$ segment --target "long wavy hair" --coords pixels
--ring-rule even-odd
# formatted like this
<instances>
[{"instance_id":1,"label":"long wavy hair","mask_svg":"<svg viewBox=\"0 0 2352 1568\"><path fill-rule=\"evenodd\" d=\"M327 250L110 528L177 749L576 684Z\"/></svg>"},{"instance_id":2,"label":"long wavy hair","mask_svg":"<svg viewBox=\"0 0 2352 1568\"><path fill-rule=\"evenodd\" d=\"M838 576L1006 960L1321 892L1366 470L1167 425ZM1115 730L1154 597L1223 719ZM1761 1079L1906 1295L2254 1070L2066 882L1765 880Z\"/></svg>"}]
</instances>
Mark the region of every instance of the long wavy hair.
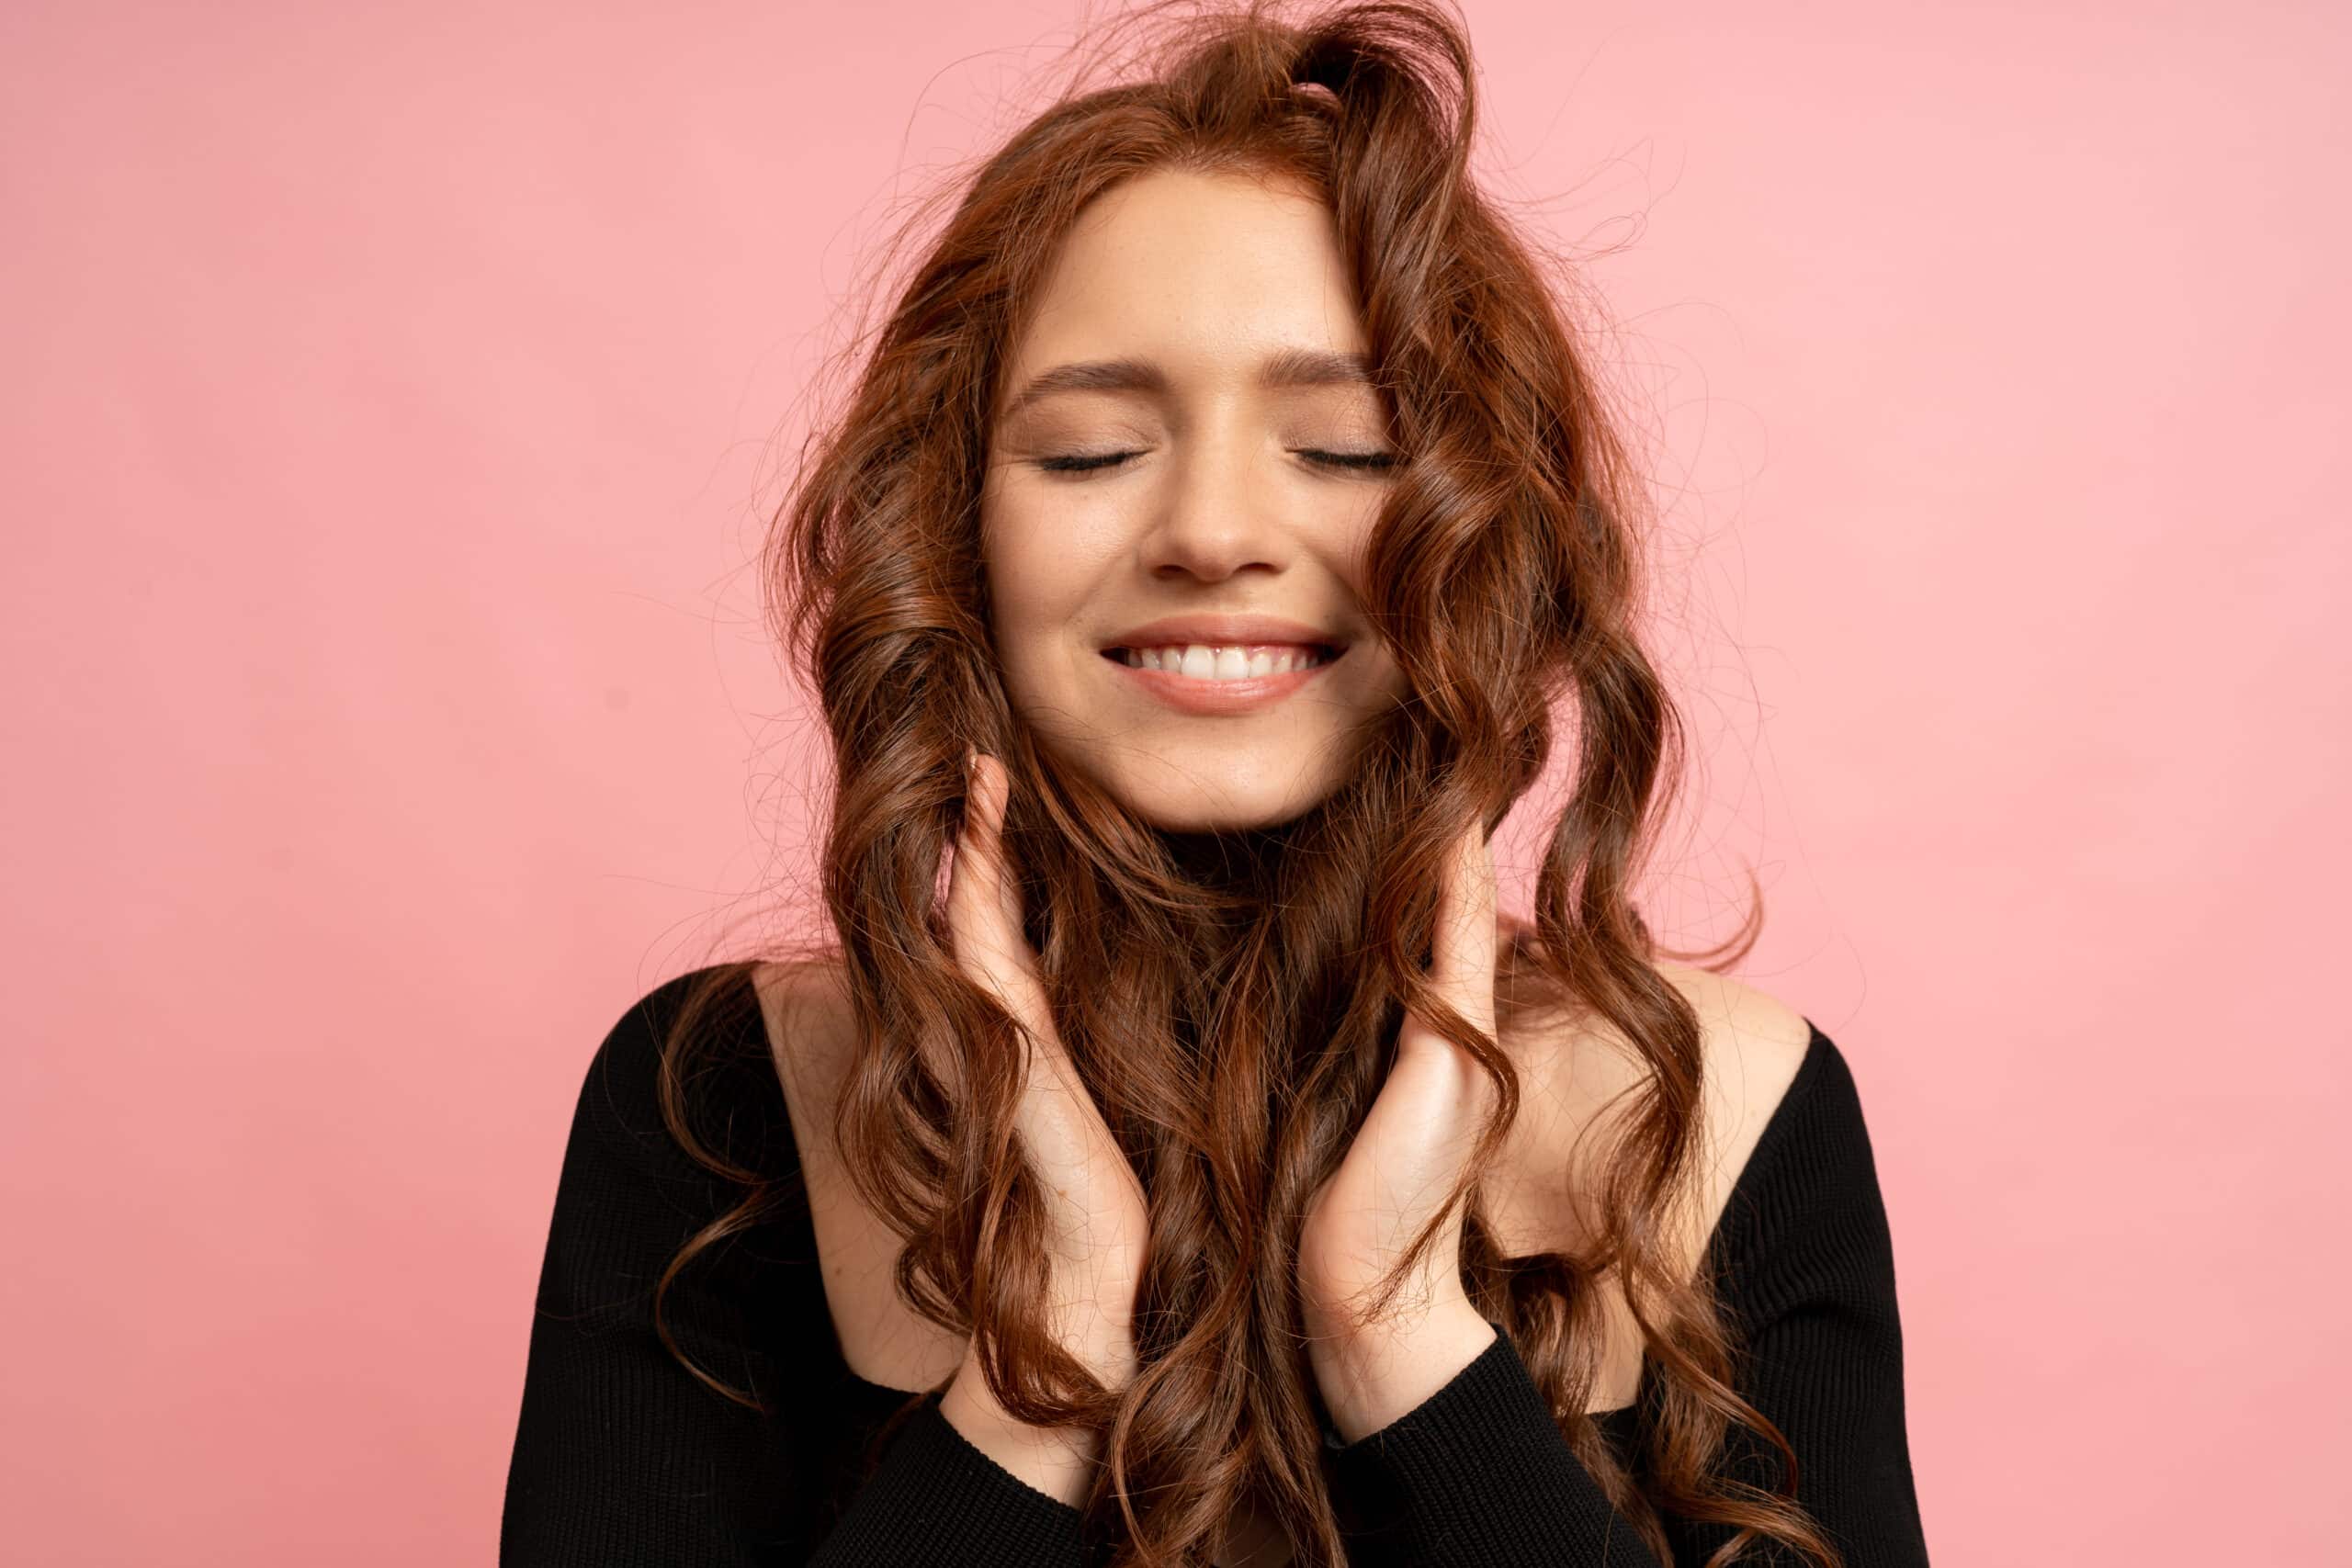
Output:
<instances>
[{"instance_id":1,"label":"long wavy hair","mask_svg":"<svg viewBox=\"0 0 2352 1568\"><path fill-rule=\"evenodd\" d=\"M1516 229L1470 179L1475 73L1463 23L1439 5L1396 0L1284 19L1273 8L1149 5L1117 19L1136 48L1084 51L1120 79L1072 85L956 186L876 329L851 344L848 396L812 430L760 560L771 627L821 703L835 768L820 875L832 939L770 962L828 965L849 997L857 1033L830 1134L860 1195L903 1237L895 1286L922 1317L977 1341L997 1397L1023 1420L1098 1429L1107 1441L1086 1517L1118 1564L1203 1563L1245 1503L1276 1520L1309 1565L1344 1563L1295 1280L1301 1216L1380 1091L1406 1010L1428 1016L1496 1076L1500 1099L1453 1202L1467 1203L1460 1267L1472 1303L1511 1334L1570 1447L1662 1561L1671 1560L1660 1513L1732 1527L1718 1565L1768 1537L1826 1568L1840 1559L1795 1500L1795 1452L1735 1388L1736 1328L1684 1247L1701 1142L1702 1028L1628 894L1679 777L1681 723L1637 635L1645 490L1577 330L1573 269ZM1400 464L1368 544L1366 617L1397 659L1408 694L1366 725L1359 763L1329 798L1282 826L1196 836L1163 832L1044 752L1007 698L992 641L978 511L990 417L1015 339L1074 219L1104 191L1156 168L1280 178L1319 196L1334 212ZM963 806L962 756L973 744L1004 759L1014 776L1004 838L1060 1037L1148 1193L1152 1241L1134 1317L1139 1375L1108 1391L1058 1348L1046 1325L1046 1207L1012 1132L1023 1056L1014 1023L953 959L939 891ZM1437 1001L1425 973L1444 856L1474 814L1491 829L1543 773L1564 697L1574 714L1573 790L1548 831L1529 921L1505 916L1498 974L1498 1037L1573 1018L1638 1055L1645 1077L1603 1121L1595 1232L1572 1249L1507 1256L1475 1199L1520 1101L1507 1054ZM673 1259L662 1290L703 1249L775 1212L782 1184L711 1152L693 1133L686 1098L718 993L743 978L738 963L685 1006L664 1048L664 1114L682 1145L747 1194ZM1633 1311L1649 1365L1634 1468L1622 1467L1589 1416L1613 1287ZM1735 1426L1779 1450L1777 1487L1718 1472ZM1737 935L1699 957L1735 963L1756 931L1755 908ZM719 1394L757 1403L694 1366L663 1327L673 1351ZM1395 1273L1400 1281L1435 1237L1435 1220Z\"/></svg>"}]
</instances>

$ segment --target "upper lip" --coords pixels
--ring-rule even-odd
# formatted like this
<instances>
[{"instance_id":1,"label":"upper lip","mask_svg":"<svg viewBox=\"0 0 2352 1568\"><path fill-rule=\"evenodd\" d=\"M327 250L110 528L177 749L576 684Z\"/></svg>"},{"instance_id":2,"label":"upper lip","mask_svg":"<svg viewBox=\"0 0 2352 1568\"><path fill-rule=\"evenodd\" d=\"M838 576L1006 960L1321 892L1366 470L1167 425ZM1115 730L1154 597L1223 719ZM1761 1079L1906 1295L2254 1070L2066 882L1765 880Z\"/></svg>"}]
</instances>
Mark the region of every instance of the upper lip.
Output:
<instances>
[{"instance_id":1,"label":"upper lip","mask_svg":"<svg viewBox=\"0 0 2352 1568\"><path fill-rule=\"evenodd\" d=\"M1104 648L1128 649L1194 645L1233 647L1258 644L1285 644L1339 649L1346 647L1345 640L1335 634L1295 620L1262 615L1185 615L1160 618L1128 628L1103 644Z\"/></svg>"}]
</instances>

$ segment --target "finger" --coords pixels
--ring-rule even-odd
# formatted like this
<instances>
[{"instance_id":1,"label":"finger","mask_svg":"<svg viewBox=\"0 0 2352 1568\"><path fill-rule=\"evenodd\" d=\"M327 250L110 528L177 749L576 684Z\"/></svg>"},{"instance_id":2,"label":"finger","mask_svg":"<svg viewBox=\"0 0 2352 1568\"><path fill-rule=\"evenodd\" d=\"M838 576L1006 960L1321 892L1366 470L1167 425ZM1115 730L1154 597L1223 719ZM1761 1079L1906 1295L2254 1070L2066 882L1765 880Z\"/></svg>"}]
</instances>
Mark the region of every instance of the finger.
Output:
<instances>
[{"instance_id":1,"label":"finger","mask_svg":"<svg viewBox=\"0 0 2352 1568\"><path fill-rule=\"evenodd\" d=\"M1007 785L1000 764L975 752L968 757L966 814L956 838L947 901L952 952L969 976L991 990L1007 1011L1026 1027L1035 1030L1036 978L1020 927L1017 894L1004 870L1001 826Z\"/></svg>"},{"instance_id":2,"label":"finger","mask_svg":"<svg viewBox=\"0 0 2352 1568\"><path fill-rule=\"evenodd\" d=\"M1023 957L1023 970L1034 974L1035 968L1023 930L1020 891L1009 870L1003 846L1003 828L1009 807L1011 781L1009 769L997 758L977 755L984 774L984 790L990 804L987 818L987 853L996 897L1000 926L1013 951Z\"/></svg>"},{"instance_id":3,"label":"finger","mask_svg":"<svg viewBox=\"0 0 2352 1568\"><path fill-rule=\"evenodd\" d=\"M1046 1151L1097 1148L1110 1144L1108 1131L1060 1041L1034 950L1023 928L1021 894L1009 870L1001 833L1010 795L1010 771L998 758L975 753L972 815L975 875L968 886L968 928L1001 1002L1024 1031L1029 1093L1023 1098L1021 1125L1035 1148Z\"/></svg>"},{"instance_id":4,"label":"finger","mask_svg":"<svg viewBox=\"0 0 2352 1568\"><path fill-rule=\"evenodd\" d=\"M1494 969L1497 949L1495 869L1482 820L1476 818L1459 840L1441 893L1433 953L1432 981L1448 1002L1469 1021L1491 1035L1494 1029Z\"/></svg>"}]
</instances>

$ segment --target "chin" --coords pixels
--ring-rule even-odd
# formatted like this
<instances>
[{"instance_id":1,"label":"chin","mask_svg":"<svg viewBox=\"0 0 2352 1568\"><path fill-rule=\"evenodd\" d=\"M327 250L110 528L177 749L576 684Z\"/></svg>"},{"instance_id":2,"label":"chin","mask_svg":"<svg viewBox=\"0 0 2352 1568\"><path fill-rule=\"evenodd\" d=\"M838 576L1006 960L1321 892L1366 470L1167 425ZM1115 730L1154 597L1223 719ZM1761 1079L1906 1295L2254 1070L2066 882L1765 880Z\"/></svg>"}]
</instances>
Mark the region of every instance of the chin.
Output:
<instances>
[{"instance_id":1,"label":"chin","mask_svg":"<svg viewBox=\"0 0 2352 1568\"><path fill-rule=\"evenodd\" d=\"M1178 834L1204 834L1251 831L1281 826L1300 818L1313 803L1296 804L1285 801L1261 806L1232 805L1191 799L1165 804L1156 802L1136 803L1136 814L1161 831Z\"/></svg>"},{"instance_id":2,"label":"chin","mask_svg":"<svg viewBox=\"0 0 2352 1568\"><path fill-rule=\"evenodd\" d=\"M1143 756L1092 769L1099 783L1139 818L1163 832L1184 834L1238 832L1272 828L1297 819L1328 796L1336 780L1316 776L1308 769L1270 769L1254 757L1228 772Z\"/></svg>"}]
</instances>

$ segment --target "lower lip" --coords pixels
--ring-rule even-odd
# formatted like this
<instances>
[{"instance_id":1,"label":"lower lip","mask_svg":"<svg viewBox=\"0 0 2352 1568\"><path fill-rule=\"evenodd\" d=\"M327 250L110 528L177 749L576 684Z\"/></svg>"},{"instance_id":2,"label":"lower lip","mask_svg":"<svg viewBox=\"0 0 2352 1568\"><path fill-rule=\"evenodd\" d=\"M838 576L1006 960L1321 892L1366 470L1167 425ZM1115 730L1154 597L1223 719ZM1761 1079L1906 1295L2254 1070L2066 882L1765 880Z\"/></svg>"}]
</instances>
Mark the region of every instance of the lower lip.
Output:
<instances>
[{"instance_id":1,"label":"lower lip","mask_svg":"<svg viewBox=\"0 0 2352 1568\"><path fill-rule=\"evenodd\" d=\"M1308 668L1265 676L1216 681L1190 677L1172 671L1130 666L1116 653L1102 655L1116 674L1138 684L1144 692L1170 706L1187 713L1211 716L1247 713L1279 702L1337 665L1338 656Z\"/></svg>"}]
</instances>

